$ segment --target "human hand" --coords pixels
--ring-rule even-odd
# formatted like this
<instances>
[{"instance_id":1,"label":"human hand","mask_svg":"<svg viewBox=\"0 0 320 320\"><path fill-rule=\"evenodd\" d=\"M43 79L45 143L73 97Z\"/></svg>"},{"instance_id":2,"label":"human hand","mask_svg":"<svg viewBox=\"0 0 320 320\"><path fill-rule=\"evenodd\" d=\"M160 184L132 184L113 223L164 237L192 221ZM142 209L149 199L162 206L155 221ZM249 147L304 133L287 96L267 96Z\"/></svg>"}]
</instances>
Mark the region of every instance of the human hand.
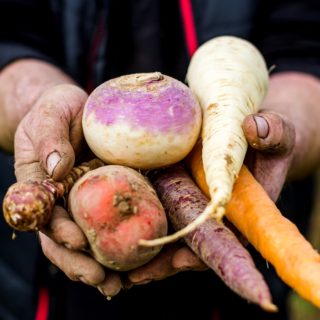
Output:
<instances>
[{"instance_id":1,"label":"human hand","mask_svg":"<svg viewBox=\"0 0 320 320\"><path fill-rule=\"evenodd\" d=\"M81 230L71 219L68 213L61 206L55 206L53 214L48 225L39 232L39 236L40 242L44 255L70 279L74 281L80 281L88 285L95 287L108 298L110 298L118 294L122 287L122 282L119 273L114 271L105 269L103 266L90 256L87 239Z\"/></svg>"},{"instance_id":2,"label":"human hand","mask_svg":"<svg viewBox=\"0 0 320 320\"><path fill-rule=\"evenodd\" d=\"M18 180L33 179L43 179L48 175L57 180L61 179L69 172L75 161L75 154L79 154L81 147L84 143L81 126L82 108L87 96L82 90L73 85L60 85L51 88L42 94L32 109L20 123L15 138L16 175ZM128 273L125 278L123 273L121 278L119 273L106 269L92 258L88 253L88 243L80 228L73 222L67 212L61 206L55 206L49 225L38 233L43 251L49 260L59 268L72 280L79 280L85 283L97 287L106 297L111 297L117 294L123 286L129 287L134 284L140 284L148 281L162 279L183 270L190 269L203 269L207 267L186 247L174 245L165 247L159 256L146 265Z\"/></svg>"},{"instance_id":3,"label":"human hand","mask_svg":"<svg viewBox=\"0 0 320 320\"><path fill-rule=\"evenodd\" d=\"M196 255L185 245L178 243L170 243L172 244L165 245L161 252L154 258L148 263L127 273L127 283L129 286L136 285L145 284L149 282L157 280L161 280L180 272L189 270L196 271L200 271L207 270L208 266Z\"/></svg>"},{"instance_id":4,"label":"human hand","mask_svg":"<svg viewBox=\"0 0 320 320\"><path fill-rule=\"evenodd\" d=\"M75 159L75 154L79 154L80 150L83 146L83 136L81 124L83 106L87 98L87 94L77 86L69 84L64 84L51 87L45 91L37 100L32 108L21 121L17 129L15 136L15 173L18 181L28 179L43 179L48 175L55 180L60 180L69 172L74 165Z\"/></svg>"},{"instance_id":5,"label":"human hand","mask_svg":"<svg viewBox=\"0 0 320 320\"><path fill-rule=\"evenodd\" d=\"M248 142L250 146L246 162L256 179L264 188L272 200L276 201L281 191L286 180L289 169L293 159L293 153L295 142L295 130L293 124L277 113L269 111L262 111L259 113L247 116L243 123L243 129Z\"/></svg>"},{"instance_id":6,"label":"human hand","mask_svg":"<svg viewBox=\"0 0 320 320\"><path fill-rule=\"evenodd\" d=\"M49 260L66 274L70 279L75 281L79 280L86 284L96 287L100 292L108 298L115 296L123 289L128 289L135 285L145 284L152 281L161 280L182 271L193 270L201 271L209 268L186 246L179 243L167 244L158 255L146 264L136 269L126 272L119 273L105 268L101 265L88 254L88 244L84 235L75 223L70 218L63 208L56 206L54 213L48 226L39 234L43 251Z\"/></svg>"},{"instance_id":7,"label":"human hand","mask_svg":"<svg viewBox=\"0 0 320 320\"><path fill-rule=\"evenodd\" d=\"M61 206L56 206L52 217L48 225L39 234L42 248L44 253L49 260L66 274L70 279L75 281L79 280L86 284L97 287L100 292L108 298L110 298L118 294L122 288L127 289L135 285L145 284L152 281L161 280L182 271L193 270L205 270L209 268L187 247L179 243L175 243L165 246L161 252L148 263L138 268L125 273L119 273L105 268L101 265L89 255L89 250L87 241L84 235L77 225L72 221L66 211Z\"/></svg>"},{"instance_id":8,"label":"human hand","mask_svg":"<svg viewBox=\"0 0 320 320\"><path fill-rule=\"evenodd\" d=\"M311 174L319 167L320 155L320 136L319 132L320 114L319 110L320 88L320 83L319 79L309 74L298 72L279 72L270 77L268 93L261 106L262 112L258 114L267 120L268 126L264 125L262 120L259 125L261 130L261 137L259 138L257 134L257 127L254 119L254 115L248 117L243 124L244 131L248 141L251 146L251 151L255 150L254 155L256 156L252 157L252 152L247 153L250 155L248 163L251 170L257 179L269 194L274 201L278 198L281 189L285 180L295 180L303 178Z\"/></svg>"},{"instance_id":9,"label":"human hand","mask_svg":"<svg viewBox=\"0 0 320 320\"><path fill-rule=\"evenodd\" d=\"M31 110L21 121L17 129L15 137L15 166L16 176L18 181L29 179L36 180L42 180L48 175L55 180L60 180L67 174L74 165L75 155L79 153L84 144L81 123L83 106L87 98L87 94L75 85L66 84L51 87L44 92L35 103ZM85 253L87 246L87 242L85 236L76 224L72 222L67 212L61 206L56 206L48 226L39 233L39 237L44 254L72 280L80 280L88 284L96 286L100 284L106 291L108 295L114 295L120 288L120 277L114 273L107 273L101 265Z\"/></svg>"},{"instance_id":10,"label":"human hand","mask_svg":"<svg viewBox=\"0 0 320 320\"><path fill-rule=\"evenodd\" d=\"M42 179L48 171L54 179L59 179L68 173L74 162L74 151L78 152L81 147L82 134L81 123L81 113L83 104L87 95L78 88L68 85L72 90L67 94L61 90L65 86L59 86L53 89L53 97L51 89L47 92L37 101L36 106L20 124L16 137L16 170L18 179L33 178ZM66 212L56 206L51 225L40 234L43 250L48 257L53 262L72 279L79 279L86 283L96 286L108 297L118 293L122 285L119 274L107 271L86 253L87 243L81 231L70 219ZM267 111L262 116L267 119L268 126L262 125L260 137L252 115L245 120L244 127L248 141L257 151L250 162L252 171L274 200L278 197L288 171L291 165L293 156L292 149L298 149L293 145L294 137L294 131L291 124L280 115L266 116L271 112ZM171 245L165 247L162 253L148 264L128 273L128 285L143 283L155 279L162 279L181 270L207 268L203 265L199 267L197 258L185 247L180 249ZM300 122L302 115L299 107L290 108L291 112L299 110L290 116L290 120L296 119ZM301 93L297 89L302 88L301 81L292 80L293 92ZM49 160L48 155L53 154L53 160L57 160L56 153L52 151L57 151L62 157L56 167L54 161ZM286 82L286 90L289 84L281 78L274 86L280 93L285 91L277 89ZM279 107L288 105L288 94L283 97L286 103L278 103ZM300 101L295 95L289 95L293 99L292 103ZM274 90L270 90L270 97L276 97ZM180 260L179 256L184 257L183 251L188 257ZM305 137L306 130L299 130L299 136L303 131ZM310 102L303 105L313 107ZM308 113L315 117L319 113ZM54 219L56 215L65 218ZM310 140L300 138L301 142ZM282 102L281 95L278 102ZM312 146L319 145L313 142ZM51 118L56 118L52 123ZM307 89L311 87L308 83ZM69 232L72 228L74 232ZM168 264L163 264L166 260ZM62 112L57 109L61 108Z\"/></svg>"}]
</instances>

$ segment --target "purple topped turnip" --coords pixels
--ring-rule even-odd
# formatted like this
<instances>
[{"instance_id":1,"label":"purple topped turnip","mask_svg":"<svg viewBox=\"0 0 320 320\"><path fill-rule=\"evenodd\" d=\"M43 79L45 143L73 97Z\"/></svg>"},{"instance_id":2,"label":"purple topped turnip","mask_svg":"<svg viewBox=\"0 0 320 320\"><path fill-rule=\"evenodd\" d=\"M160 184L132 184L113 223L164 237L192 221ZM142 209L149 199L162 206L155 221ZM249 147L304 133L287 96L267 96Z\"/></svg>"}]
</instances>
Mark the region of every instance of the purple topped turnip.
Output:
<instances>
[{"instance_id":1,"label":"purple topped turnip","mask_svg":"<svg viewBox=\"0 0 320 320\"><path fill-rule=\"evenodd\" d=\"M199 136L201 125L201 109L196 99L189 88L181 82L158 72L127 75L112 79L98 86L90 95L85 105L82 124L86 141L93 152L102 160L107 163L124 165L138 169L150 169L170 165L183 159L191 150Z\"/></svg>"}]
</instances>

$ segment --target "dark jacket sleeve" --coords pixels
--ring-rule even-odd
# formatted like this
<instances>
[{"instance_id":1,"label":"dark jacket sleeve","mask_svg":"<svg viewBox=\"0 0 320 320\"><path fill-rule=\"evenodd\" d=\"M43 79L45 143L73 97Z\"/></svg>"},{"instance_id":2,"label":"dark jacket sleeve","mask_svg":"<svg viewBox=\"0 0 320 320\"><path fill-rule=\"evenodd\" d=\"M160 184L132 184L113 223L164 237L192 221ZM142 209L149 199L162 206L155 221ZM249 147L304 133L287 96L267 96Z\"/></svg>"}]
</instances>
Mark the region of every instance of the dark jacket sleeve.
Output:
<instances>
[{"instance_id":1,"label":"dark jacket sleeve","mask_svg":"<svg viewBox=\"0 0 320 320\"><path fill-rule=\"evenodd\" d=\"M55 25L54 19L50 11L47 1L43 0L0 0L0 69L9 63L17 59L24 58L35 58L47 61L59 65L62 60L62 49L59 30Z\"/></svg>"},{"instance_id":2,"label":"dark jacket sleeve","mask_svg":"<svg viewBox=\"0 0 320 320\"><path fill-rule=\"evenodd\" d=\"M287 0L283 1L279 0L270 0L265 2L267 5L261 11L258 23L260 26L256 35L256 41L259 47L265 56L269 66L275 65L275 72L292 70L295 71L307 72L320 77L320 1L316 0Z\"/></svg>"}]
</instances>

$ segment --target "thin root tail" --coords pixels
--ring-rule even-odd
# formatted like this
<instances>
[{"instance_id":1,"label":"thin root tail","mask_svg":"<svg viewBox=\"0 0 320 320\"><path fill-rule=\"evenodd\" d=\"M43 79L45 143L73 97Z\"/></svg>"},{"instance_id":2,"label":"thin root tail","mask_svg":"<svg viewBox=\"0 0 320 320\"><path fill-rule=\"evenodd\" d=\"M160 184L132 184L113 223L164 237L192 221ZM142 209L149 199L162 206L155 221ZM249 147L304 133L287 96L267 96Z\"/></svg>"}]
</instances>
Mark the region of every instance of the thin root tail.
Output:
<instances>
[{"instance_id":1,"label":"thin root tail","mask_svg":"<svg viewBox=\"0 0 320 320\"><path fill-rule=\"evenodd\" d=\"M211 217L221 221L225 211L223 207L216 207L216 205L210 202L203 212L193 221L188 225L180 230L171 235L151 240L145 240L143 239L139 240L139 245L143 246L148 247L158 246L173 242L185 236L189 233L193 231L199 226L203 223L209 218Z\"/></svg>"}]
</instances>

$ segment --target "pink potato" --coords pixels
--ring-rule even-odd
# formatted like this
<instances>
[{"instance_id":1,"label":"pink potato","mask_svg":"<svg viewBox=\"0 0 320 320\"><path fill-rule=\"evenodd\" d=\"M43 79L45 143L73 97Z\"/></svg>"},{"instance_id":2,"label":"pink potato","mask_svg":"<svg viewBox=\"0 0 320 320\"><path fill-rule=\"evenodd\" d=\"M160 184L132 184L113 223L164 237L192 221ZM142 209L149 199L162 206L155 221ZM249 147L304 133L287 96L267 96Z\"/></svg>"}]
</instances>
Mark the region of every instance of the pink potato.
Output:
<instances>
[{"instance_id":1,"label":"pink potato","mask_svg":"<svg viewBox=\"0 0 320 320\"><path fill-rule=\"evenodd\" d=\"M166 235L167 231L167 219L163 208L154 190L145 178L135 170L121 165L107 165L91 171L78 180L72 188L69 195L69 209L75 221L84 232L90 245L90 252L96 260L110 269L122 271L133 269L144 264L150 260L160 251L161 247L143 247L138 245L139 239L152 239Z\"/></svg>"}]
</instances>

